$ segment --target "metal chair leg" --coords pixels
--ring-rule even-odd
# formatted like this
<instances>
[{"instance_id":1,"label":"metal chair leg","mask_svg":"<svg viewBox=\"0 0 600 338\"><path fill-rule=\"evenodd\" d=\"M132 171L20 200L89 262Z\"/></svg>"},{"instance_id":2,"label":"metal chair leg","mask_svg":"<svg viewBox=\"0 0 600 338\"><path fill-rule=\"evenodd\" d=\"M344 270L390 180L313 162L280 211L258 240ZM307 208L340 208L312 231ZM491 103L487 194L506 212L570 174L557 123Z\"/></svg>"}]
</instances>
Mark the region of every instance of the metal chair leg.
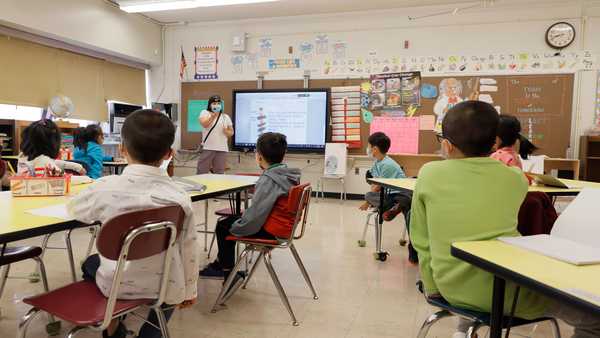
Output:
<instances>
[{"instance_id":1,"label":"metal chair leg","mask_svg":"<svg viewBox=\"0 0 600 338\"><path fill-rule=\"evenodd\" d=\"M477 336L477 331L481 328L482 324L480 323L474 323L473 325L469 327L466 333L466 338L476 338Z\"/></svg>"},{"instance_id":2,"label":"metal chair leg","mask_svg":"<svg viewBox=\"0 0 600 338\"><path fill-rule=\"evenodd\" d=\"M429 331L432 326L438 321L443 318L450 317L453 315L450 312L445 310L441 310L441 311L435 313L428 317L422 325L422 326L418 333L417 338L426 338Z\"/></svg>"},{"instance_id":3,"label":"metal chair leg","mask_svg":"<svg viewBox=\"0 0 600 338\"><path fill-rule=\"evenodd\" d=\"M8 278L10 268L10 264L2 267L2 270L0 274L0 298L1 300L2 296L6 282Z\"/></svg>"},{"instance_id":4,"label":"metal chair leg","mask_svg":"<svg viewBox=\"0 0 600 338\"><path fill-rule=\"evenodd\" d=\"M98 230L98 226L94 226L90 228L91 237L90 238L90 242L89 242L85 257L86 258L90 256L93 249L94 245L97 235Z\"/></svg>"},{"instance_id":5,"label":"metal chair leg","mask_svg":"<svg viewBox=\"0 0 600 338\"><path fill-rule=\"evenodd\" d=\"M70 330L66 337L67 338L74 338L77 334L80 331L86 329L86 327L74 327L74 328Z\"/></svg>"},{"instance_id":6,"label":"metal chair leg","mask_svg":"<svg viewBox=\"0 0 600 338\"><path fill-rule=\"evenodd\" d=\"M282 301L288 312L292 320L292 326L298 326L299 324L295 316L290 304L287 296L279 280L271 263L271 253L266 251L263 257L263 260L268 271L273 281Z\"/></svg>"},{"instance_id":7,"label":"metal chair leg","mask_svg":"<svg viewBox=\"0 0 600 338\"><path fill-rule=\"evenodd\" d=\"M213 314L217 311L219 305L224 305L225 301L235 292L228 292L238 271L239 271L241 267L244 263L244 259L238 259L238 260L233 269L224 283L220 292L211 311ZM247 248L242 252L241 257L245 257L251 249ZM230 290L233 291L235 290Z\"/></svg>"},{"instance_id":8,"label":"metal chair leg","mask_svg":"<svg viewBox=\"0 0 600 338\"><path fill-rule=\"evenodd\" d=\"M313 294L313 299L317 300L319 298L310 278L310 277L301 259L293 243L290 245L290 249L294 257L294 258L298 265L304 278L307 283Z\"/></svg>"},{"instance_id":9,"label":"metal chair leg","mask_svg":"<svg viewBox=\"0 0 600 338\"><path fill-rule=\"evenodd\" d=\"M553 333L554 338L561 338L561 336L560 327L558 322L555 318L551 318L550 321Z\"/></svg>"},{"instance_id":10,"label":"metal chair leg","mask_svg":"<svg viewBox=\"0 0 600 338\"><path fill-rule=\"evenodd\" d=\"M22 317L19 323L18 328L17 337L20 338L25 338L26 336L27 331L28 327L31 322L40 312L40 310L36 308L31 308L27 313L27 314Z\"/></svg>"},{"instance_id":11,"label":"metal chair leg","mask_svg":"<svg viewBox=\"0 0 600 338\"><path fill-rule=\"evenodd\" d=\"M207 251L208 231L208 216L209 210L208 199L206 199L204 204L205 204L204 224L204 249L205 253Z\"/></svg>"},{"instance_id":12,"label":"metal chair leg","mask_svg":"<svg viewBox=\"0 0 600 338\"><path fill-rule=\"evenodd\" d=\"M368 229L368 228L371 224L372 217L373 215L372 213L368 213L366 219L365 225L363 231L361 239L358 241L358 245L361 247L367 246L366 245L366 236Z\"/></svg>"},{"instance_id":13,"label":"metal chair leg","mask_svg":"<svg viewBox=\"0 0 600 338\"><path fill-rule=\"evenodd\" d=\"M77 282L76 269L74 261L74 256L72 246L71 236L73 229L67 231L65 235L65 239L68 256L71 272L73 282Z\"/></svg>"},{"instance_id":14,"label":"metal chair leg","mask_svg":"<svg viewBox=\"0 0 600 338\"><path fill-rule=\"evenodd\" d=\"M215 242L216 238L216 232L213 232L212 237L208 251L207 258L208 259L210 259L211 252Z\"/></svg>"},{"instance_id":15,"label":"metal chair leg","mask_svg":"<svg viewBox=\"0 0 600 338\"><path fill-rule=\"evenodd\" d=\"M162 309L161 310L160 306L154 308L154 310L157 316L161 333L162 334L162 338L169 338L170 334L168 328L168 322L166 318Z\"/></svg>"},{"instance_id":16,"label":"metal chair leg","mask_svg":"<svg viewBox=\"0 0 600 338\"><path fill-rule=\"evenodd\" d=\"M250 267L249 273L243 285L242 284L242 289L246 289L248 283L255 272L257 267L259 263L262 259L264 255L264 252L261 251L255 261L251 268Z\"/></svg>"}]
</instances>

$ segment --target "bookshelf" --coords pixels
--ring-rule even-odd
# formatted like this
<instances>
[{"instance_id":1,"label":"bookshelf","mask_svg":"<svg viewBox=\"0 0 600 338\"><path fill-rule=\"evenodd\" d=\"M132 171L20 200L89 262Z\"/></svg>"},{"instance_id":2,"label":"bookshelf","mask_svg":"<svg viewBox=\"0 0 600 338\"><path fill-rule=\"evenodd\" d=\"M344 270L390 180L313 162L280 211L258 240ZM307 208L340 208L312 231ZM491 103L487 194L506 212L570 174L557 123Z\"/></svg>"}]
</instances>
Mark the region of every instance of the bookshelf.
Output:
<instances>
[{"instance_id":1,"label":"bookshelf","mask_svg":"<svg viewBox=\"0 0 600 338\"><path fill-rule=\"evenodd\" d=\"M600 136L582 136L580 144L580 160L582 164L582 168L583 172L582 179L588 181L596 182L600 182Z\"/></svg>"}]
</instances>

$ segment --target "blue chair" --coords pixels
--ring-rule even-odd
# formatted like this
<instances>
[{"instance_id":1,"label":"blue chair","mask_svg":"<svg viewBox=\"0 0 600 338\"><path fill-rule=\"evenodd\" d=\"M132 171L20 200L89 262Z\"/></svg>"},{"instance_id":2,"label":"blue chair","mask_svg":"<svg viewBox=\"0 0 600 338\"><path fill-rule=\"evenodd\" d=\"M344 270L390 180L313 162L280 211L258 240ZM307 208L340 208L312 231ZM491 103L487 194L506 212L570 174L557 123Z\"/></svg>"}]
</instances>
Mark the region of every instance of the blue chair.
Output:
<instances>
[{"instance_id":1,"label":"blue chair","mask_svg":"<svg viewBox=\"0 0 600 338\"><path fill-rule=\"evenodd\" d=\"M428 317L422 325L417 337L420 338L426 338L431 327L438 321L444 318L456 316L474 323L467 329L466 338L473 338L477 337L477 332L481 327L490 326L491 318L490 313L481 312L462 309L451 305L443 298L426 298L427 303L439 309L439 311ZM559 325L556 319L545 317L529 320L514 317L511 321L510 318L505 316L502 323L504 329L511 327L517 327L547 321L551 322L554 338L561 338ZM422 282L417 283L419 290L422 290Z\"/></svg>"}]
</instances>

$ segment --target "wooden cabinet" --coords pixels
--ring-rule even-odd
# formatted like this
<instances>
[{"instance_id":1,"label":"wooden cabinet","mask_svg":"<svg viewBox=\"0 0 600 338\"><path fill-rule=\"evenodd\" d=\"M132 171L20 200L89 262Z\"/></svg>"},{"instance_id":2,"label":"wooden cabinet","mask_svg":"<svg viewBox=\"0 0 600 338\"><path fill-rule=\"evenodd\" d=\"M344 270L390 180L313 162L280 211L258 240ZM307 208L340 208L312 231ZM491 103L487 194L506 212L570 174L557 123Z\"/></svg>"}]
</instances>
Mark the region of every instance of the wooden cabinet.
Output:
<instances>
[{"instance_id":1,"label":"wooden cabinet","mask_svg":"<svg viewBox=\"0 0 600 338\"><path fill-rule=\"evenodd\" d=\"M588 181L596 182L600 182L600 136L582 136L580 143L580 160L582 164L582 179Z\"/></svg>"},{"instance_id":2,"label":"wooden cabinet","mask_svg":"<svg viewBox=\"0 0 600 338\"><path fill-rule=\"evenodd\" d=\"M0 145L2 149L0 154L5 156L17 154L17 149L15 146L15 120L10 120L0 119Z\"/></svg>"}]
</instances>

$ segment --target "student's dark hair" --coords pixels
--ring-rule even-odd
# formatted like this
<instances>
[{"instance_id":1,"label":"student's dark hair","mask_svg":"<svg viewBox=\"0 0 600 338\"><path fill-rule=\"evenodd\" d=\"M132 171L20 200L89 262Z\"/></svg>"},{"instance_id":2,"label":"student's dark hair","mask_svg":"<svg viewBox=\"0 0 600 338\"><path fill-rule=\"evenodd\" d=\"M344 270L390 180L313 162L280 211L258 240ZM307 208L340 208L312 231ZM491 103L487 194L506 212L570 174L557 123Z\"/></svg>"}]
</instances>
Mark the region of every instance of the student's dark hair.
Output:
<instances>
[{"instance_id":1,"label":"student's dark hair","mask_svg":"<svg viewBox=\"0 0 600 338\"><path fill-rule=\"evenodd\" d=\"M287 150L287 140L286 136L280 133L271 132L267 132L259 136L257 141L256 148L257 152L264 158L264 160L270 164L275 164L280 163L283 161L285 154Z\"/></svg>"},{"instance_id":2,"label":"student's dark hair","mask_svg":"<svg viewBox=\"0 0 600 338\"><path fill-rule=\"evenodd\" d=\"M218 95L214 95L209 98L207 106L207 110L212 112L211 107L212 104L216 102L218 102L222 103L222 100L220 96Z\"/></svg>"},{"instance_id":3,"label":"student's dark hair","mask_svg":"<svg viewBox=\"0 0 600 338\"><path fill-rule=\"evenodd\" d=\"M524 159L528 159L529 155L533 154L535 151L539 149L539 148L532 143L529 139L522 135L519 135L520 144L519 151L520 156Z\"/></svg>"},{"instance_id":4,"label":"student's dark hair","mask_svg":"<svg viewBox=\"0 0 600 338\"><path fill-rule=\"evenodd\" d=\"M521 125L519 121L515 116L509 115L499 115L499 121L497 135L500 140L500 148L507 147L513 147L519 138L521 130Z\"/></svg>"},{"instance_id":5,"label":"student's dark hair","mask_svg":"<svg viewBox=\"0 0 600 338\"><path fill-rule=\"evenodd\" d=\"M131 113L126 119L122 127L121 133L122 141L129 155L135 160L145 164L156 164L168 153L174 141L175 133L175 128L173 124L166 115L155 110L147 109L142 109Z\"/></svg>"},{"instance_id":6,"label":"student's dark hair","mask_svg":"<svg viewBox=\"0 0 600 338\"><path fill-rule=\"evenodd\" d=\"M60 150L61 142L61 132L58 126L50 120L41 120L32 123L23 130L22 135L22 142L20 148L21 152L31 161L37 157L43 155L47 156L53 159L57 158Z\"/></svg>"},{"instance_id":7,"label":"student's dark hair","mask_svg":"<svg viewBox=\"0 0 600 338\"><path fill-rule=\"evenodd\" d=\"M86 152L87 152L87 146L89 141L97 142L98 137L103 133L101 126L94 124L84 127L80 128L76 128L73 132L74 141L73 142L75 147L79 148Z\"/></svg>"},{"instance_id":8,"label":"student's dark hair","mask_svg":"<svg viewBox=\"0 0 600 338\"><path fill-rule=\"evenodd\" d=\"M497 133L499 118L499 114L493 106L485 102L479 101L465 101L456 105L449 110L443 120L442 125L443 137L445 138L455 146L467 157L482 157L489 156L495 143Z\"/></svg>"},{"instance_id":9,"label":"student's dark hair","mask_svg":"<svg viewBox=\"0 0 600 338\"><path fill-rule=\"evenodd\" d=\"M386 154L391 146L391 141L390 139L385 133L381 132L376 132L371 135L370 135L368 139L368 143L373 147L377 147L382 153Z\"/></svg>"}]
</instances>

